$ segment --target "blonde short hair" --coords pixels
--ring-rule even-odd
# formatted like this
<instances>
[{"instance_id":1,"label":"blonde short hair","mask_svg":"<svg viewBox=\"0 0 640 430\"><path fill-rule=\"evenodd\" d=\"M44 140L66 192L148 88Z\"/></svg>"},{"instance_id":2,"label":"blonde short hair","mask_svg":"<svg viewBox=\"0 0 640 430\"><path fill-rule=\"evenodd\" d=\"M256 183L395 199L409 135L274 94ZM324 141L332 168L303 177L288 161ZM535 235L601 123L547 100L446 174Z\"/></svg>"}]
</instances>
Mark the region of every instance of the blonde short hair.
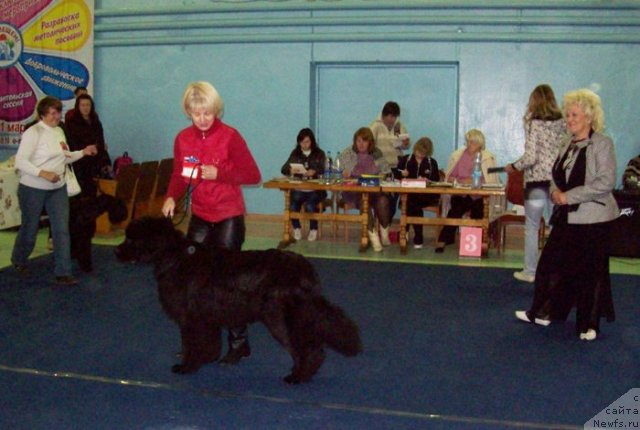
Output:
<instances>
[{"instance_id":1,"label":"blonde short hair","mask_svg":"<svg viewBox=\"0 0 640 430\"><path fill-rule=\"evenodd\" d=\"M465 138L467 142L471 142L478 143L481 145L481 150L485 150L485 137L483 133L479 130L477 129L472 129L465 133Z\"/></svg>"},{"instance_id":2,"label":"blonde short hair","mask_svg":"<svg viewBox=\"0 0 640 430\"><path fill-rule=\"evenodd\" d=\"M414 155L417 151L428 157L431 157L433 153L433 143L429 137L422 137L417 141L415 143L413 149Z\"/></svg>"},{"instance_id":3,"label":"blonde short hair","mask_svg":"<svg viewBox=\"0 0 640 430\"><path fill-rule=\"evenodd\" d=\"M563 98L563 111L566 117L567 110L572 106L578 106L591 121L591 126L595 132L602 132L605 127L604 112L602 108L601 99L596 93L589 89L583 88L566 93Z\"/></svg>"},{"instance_id":4,"label":"blonde short hair","mask_svg":"<svg viewBox=\"0 0 640 430\"><path fill-rule=\"evenodd\" d=\"M192 110L203 108L212 113L219 119L222 115L224 106L224 102L215 88L209 83L205 81L191 82L185 90L182 100L183 109L186 115L190 118Z\"/></svg>"}]
</instances>

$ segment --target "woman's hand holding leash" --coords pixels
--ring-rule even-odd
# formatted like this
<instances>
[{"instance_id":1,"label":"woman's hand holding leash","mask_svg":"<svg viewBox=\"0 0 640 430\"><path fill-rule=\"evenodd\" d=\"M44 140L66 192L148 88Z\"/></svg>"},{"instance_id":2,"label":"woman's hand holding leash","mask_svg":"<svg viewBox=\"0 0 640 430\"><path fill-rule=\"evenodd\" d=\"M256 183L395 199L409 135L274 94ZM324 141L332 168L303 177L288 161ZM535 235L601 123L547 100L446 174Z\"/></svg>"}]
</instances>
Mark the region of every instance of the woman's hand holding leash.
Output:
<instances>
[{"instance_id":1,"label":"woman's hand holding leash","mask_svg":"<svg viewBox=\"0 0 640 430\"><path fill-rule=\"evenodd\" d=\"M218 168L214 165L202 165L201 170L201 178L204 180L213 180L217 179Z\"/></svg>"},{"instance_id":2,"label":"woman's hand holding leash","mask_svg":"<svg viewBox=\"0 0 640 430\"><path fill-rule=\"evenodd\" d=\"M172 218L174 214L175 208L175 202L173 198L172 197L168 197L165 201L162 208L162 212L165 217Z\"/></svg>"}]
</instances>

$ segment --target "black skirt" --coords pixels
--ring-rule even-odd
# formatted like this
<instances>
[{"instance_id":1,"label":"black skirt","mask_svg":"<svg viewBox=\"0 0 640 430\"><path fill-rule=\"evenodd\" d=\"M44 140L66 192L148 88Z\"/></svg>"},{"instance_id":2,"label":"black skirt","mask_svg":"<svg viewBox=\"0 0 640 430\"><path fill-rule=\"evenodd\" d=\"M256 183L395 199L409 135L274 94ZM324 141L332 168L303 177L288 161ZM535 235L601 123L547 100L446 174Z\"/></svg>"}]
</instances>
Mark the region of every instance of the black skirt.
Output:
<instances>
[{"instance_id":1,"label":"black skirt","mask_svg":"<svg viewBox=\"0 0 640 430\"><path fill-rule=\"evenodd\" d=\"M528 315L553 320L566 320L572 308L576 306L576 329L579 334L591 329L598 331L600 318L606 318L609 322L614 321L615 317L609 270L608 244L611 222L591 224L568 224L560 223L554 226L540 257L535 277L535 290L533 303Z\"/></svg>"}]
</instances>

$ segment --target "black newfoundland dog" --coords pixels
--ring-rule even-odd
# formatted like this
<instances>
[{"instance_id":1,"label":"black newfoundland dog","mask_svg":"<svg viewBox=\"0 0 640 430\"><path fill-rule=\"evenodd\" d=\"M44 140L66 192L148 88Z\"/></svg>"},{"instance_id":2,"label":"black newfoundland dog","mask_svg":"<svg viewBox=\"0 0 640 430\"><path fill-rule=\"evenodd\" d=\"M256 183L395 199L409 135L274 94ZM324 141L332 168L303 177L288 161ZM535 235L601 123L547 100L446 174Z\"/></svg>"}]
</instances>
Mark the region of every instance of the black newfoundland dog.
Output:
<instances>
[{"instance_id":1,"label":"black newfoundland dog","mask_svg":"<svg viewBox=\"0 0 640 430\"><path fill-rule=\"evenodd\" d=\"M96 231L96 219L102 214L107 212L110 222L116 224L126 220L128 213L127 208L124 202L112 196L106 194L102 194L98 196L89 196L81 195L70 199L69 206L69 230L71 246L71 257L77 260L82 271L87 272L91 272L93 268L92 255L92 240Z\"/></svg>"},{"instance_id":2,"label":"black newfoundland dog","mask_svg":"<svg viewBox=\"0 0 640 430\"><path fill-rule=\"evenodd\" d=\"M181 232L176 230L168 218L146 218L133 221L126 229L126 240L114 250L120 261L153 262L160 301L164 310L179 326L182 340L182 363L172 366L174 373L194 373L204 364L218 360L221 349L221 328L235 327L259 321L265 325L273 336L291 355L294 363L291 373L283 379L288 383L308 382L321 366L325 358L324 345L346 356L356 356L362 349L358 326L339 308L321 296L319 278L310 262L300 255L280 250L252 251L206 250L198 244L185 238Z\"/></svg>"}]
</instances>

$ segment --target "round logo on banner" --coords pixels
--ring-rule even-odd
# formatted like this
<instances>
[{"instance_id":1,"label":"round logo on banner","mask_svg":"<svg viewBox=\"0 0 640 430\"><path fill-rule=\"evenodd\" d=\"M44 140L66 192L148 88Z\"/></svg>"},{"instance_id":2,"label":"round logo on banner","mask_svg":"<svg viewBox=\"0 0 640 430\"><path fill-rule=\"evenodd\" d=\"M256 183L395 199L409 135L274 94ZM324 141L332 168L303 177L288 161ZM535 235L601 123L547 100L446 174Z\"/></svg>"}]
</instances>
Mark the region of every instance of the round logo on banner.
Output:
<instances>
[{"instance_id":1,"label":"round logo on banner","mask_svg":"<svg viewBox=\"0 0 640 430\"><path fill-rule=\"evenodd\" d=\"M0 22L0 69L11 67L16 63L22 54L23 42L20 32L15 27L8 23Z\"/></svg>"}]
</instances>

